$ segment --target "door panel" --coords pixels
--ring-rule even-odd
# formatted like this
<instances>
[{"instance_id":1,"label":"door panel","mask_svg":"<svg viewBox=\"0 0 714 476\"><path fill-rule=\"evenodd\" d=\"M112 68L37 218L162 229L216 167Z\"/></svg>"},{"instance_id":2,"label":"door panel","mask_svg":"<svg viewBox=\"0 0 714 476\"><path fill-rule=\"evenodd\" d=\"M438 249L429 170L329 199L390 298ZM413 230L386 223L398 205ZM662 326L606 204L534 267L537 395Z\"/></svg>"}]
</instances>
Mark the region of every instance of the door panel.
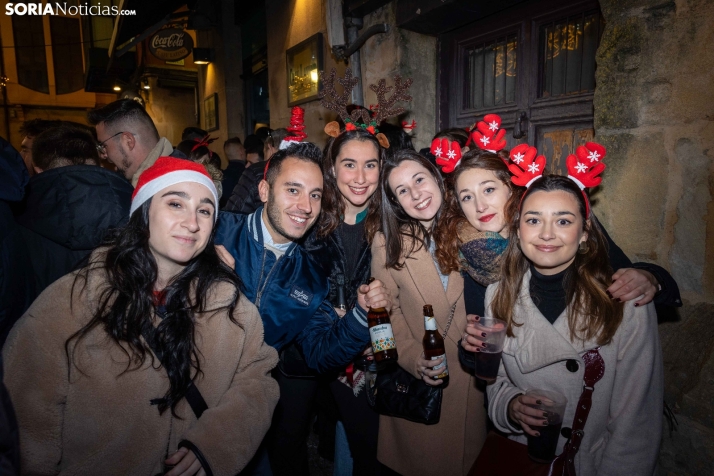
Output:
<instances>
[{"instance_id":1,"label":"door panel","mask_svg":"<svg viewBox=\"0 0 714 476\"><path fill-rule=\"evenodd\" d=\"M548 160L550 170L563 173L566 155L593 135L593 106L595 55L603 27L603 21L596 0L582 0L565 3L557 0L539 0L526 2L446 34L440 36L439 109L439 125L441 129L452 127L468 127L488 113L499 114L507 131L507 148L526 142L537 147ZM515 138L514 134L519 116L524 118L519 127L524 132L523 137Z\"/></svg>"}]
</instances>

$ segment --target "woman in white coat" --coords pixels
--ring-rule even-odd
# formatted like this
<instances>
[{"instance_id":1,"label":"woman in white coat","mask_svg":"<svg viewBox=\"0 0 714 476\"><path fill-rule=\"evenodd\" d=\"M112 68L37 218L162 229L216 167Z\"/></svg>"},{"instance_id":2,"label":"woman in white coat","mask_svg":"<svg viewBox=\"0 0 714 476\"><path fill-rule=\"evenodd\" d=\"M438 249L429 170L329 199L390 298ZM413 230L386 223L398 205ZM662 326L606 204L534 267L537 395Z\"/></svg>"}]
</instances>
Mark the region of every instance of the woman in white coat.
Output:
<instances>
[{"instance_id":1,"label":"woman in white coat","mask_svg":"<svg viewBox=\"0 0 714 476\"><path fill-rule=\"evenodd\" d=\"M502 281L488 287L486 298L486 313L507 322L508 335L497 380L488 386L489 416L497 428L514 440L526 445L526 434L535 436L546 421L544 412L530 407L536 400L523 394L532 388L556 390L568 398L556 454L562 452L574 420L575 411L583 389L584 353L597 348L604 362L604 375L594 386L592 404L574 465L578 476L601 475L651 475L655 473L662 428L663 370L654 304L637 305L634 300L622 303L609 297L606 291L611 282L612 271L608 262L606 242L596 221L590 219L590 206L580 184L563 176L529 177L532 185L526 191L510 226L510 241L504 256Z\"/></svg>"}]
</instances>

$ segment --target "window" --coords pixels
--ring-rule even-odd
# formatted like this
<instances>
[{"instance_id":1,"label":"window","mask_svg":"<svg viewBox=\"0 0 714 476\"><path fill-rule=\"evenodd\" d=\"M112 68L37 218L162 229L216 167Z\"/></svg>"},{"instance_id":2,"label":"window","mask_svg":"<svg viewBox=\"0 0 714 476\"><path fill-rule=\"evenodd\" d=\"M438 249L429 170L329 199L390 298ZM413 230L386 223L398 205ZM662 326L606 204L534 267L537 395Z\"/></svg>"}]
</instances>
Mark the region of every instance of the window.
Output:
<instances>
[{"instance_id":1,"label":"window","mask_svg":"<svg viewBox=\"0 0 714 476\"><path fill-rule=\"evenodd\" d=\"M80 24L79 19L58 16L54 16L50 18L50 23L56 90L56 94L65 94L81 90L84 84Z\"/></svg>"},{"instance_id":2,"label":"window","mask_svg":"<svg viewBox=\"0 0 714 476\"><path fill-rule=\"evenodd\" d=\"M47 65L45 50L45 41L42 16L23 16L13 15L12 23L15 45L15 52L19 84L32 90L49 94L49 89Z\"/></svg>"},{"instance_id":3,"label":"window","mask_svg":"<svg viewBox=\"0 0 714 476\"><path fill-rule=\"evenodd\" d=\"M465 83L467 89L464 95L465 100L464 109L476 109L515 102L517 72L516 67L517 45L517 36L515 34L487 43L479 44L466 50L466 74L468 79Z\"/></svg>"},{"instance_id":4,"label":"window","mask_svg":"<svg viewBox=\"0 0 714 476\"><path fill-rule=\"evenodd\" d=\"M592 12L550 23L541 26L539 38L541 57L540 65L541 73L539 97L543 98L560 96L568 94L593 92L595 88L595 55L603 28L603 21L599 12Z\"/></svg>"}]
</instances>

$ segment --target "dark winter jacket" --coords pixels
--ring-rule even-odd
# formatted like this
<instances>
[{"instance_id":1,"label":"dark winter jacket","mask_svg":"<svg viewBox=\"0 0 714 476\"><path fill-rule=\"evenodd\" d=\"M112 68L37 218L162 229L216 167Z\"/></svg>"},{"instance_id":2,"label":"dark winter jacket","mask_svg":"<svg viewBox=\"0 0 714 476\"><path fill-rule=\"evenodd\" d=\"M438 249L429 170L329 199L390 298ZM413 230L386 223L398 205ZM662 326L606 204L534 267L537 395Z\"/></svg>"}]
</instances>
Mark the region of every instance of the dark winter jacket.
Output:
<instances>
[{"instance_id":1,"label":"dark winter jacket","mask_svg":"<svg viewBox=\"0 0 714 476\"><path fill-rule=\"evenodd\" d=\"M230 197L224 211L247 214L252 213L262 206L258 191L258 185L263 178L266 162L262 161L253 164L245 169L233 190L232 193L224 190L225 195L230 193Z\"/></svg>"},{"instance_id":2,"label":"dark winter jacket","mask_svg":"<svg viewBox=\"0 0 714 476\"><path fill-rule=\"evenodd\" d=\"M329 283L319 265L311 259L302 247L293 242L284 255L278 258L264 247L261 222L262 206L256 212L250 215L243 215L221 212L214 243L223 245L235 259L236 274L241 278L243 294L257 306L263 322L265 331L265 342L279 351L294 340L300 347L309 366L320 373L346 364L365 347L369 339L365 311L358 306L340 320L326 297L329 293Z\"/></svg>"},{"instance_id":3,"label":"dark winter jacket","mask_svg":"<svg viewBox=\"0 0 714 476\"><path fill-rule=\"evenodd\" d=\"M29 180L29 175L25 165L20 155L8 142L0 137L0 347L2 347L6 337L12 327L30 305L35 297L34 282L30 265L30 255L22 235L22 228L16 223L11 206L15 206L23 198L25 186Z\"/></svg>"},{"instance_id":4,"label":"dark winter jacket","mask_svg":"<svg viewBox=\"0 0 714 476\"><path fill-rule=\"evenodd\" d=\"M24 211L18 217L18 221L23 227L23 235L30 251L32 268L35 275L36 297L50 284L74 269L100 244L109 229L123 225L128 219L133 188L122 176L97 166L79 165L51 169L32 177L27 188L27 199Z\"/></svg>"},{"instance_id":5,"label":"dark winter jacket","mask_svg":"<svg viewBox=\"0 0 714 476\"><path fill-rule=\"evenodd\" d=\"M22 240L19 228L15 221L9 204L20 201L23 197L25 187L30 177L20 154L4 139L0 137L0 349L10 329L32 302L33 282L29 262L29 254ZM0 355L0 476L20 474L20 459L18 426L12 403L3 383L3 363Z\"/></svg>"},{"instance_id":6,"label":"dark winter jacket","mask_svg":"<svg viewBox=\"0 0 714 476\"><path fill-rule=\"evenodd\" d=\"M244 171L246 167L244 162L236 161L229 161L228 165L223 172L222 188L223 192L220 202L220 209L224 209L232 195L232 193Z\"/></svg>"},{"instance_id":7,"label":"dark winter jacket","mask_svg":"<svg viewBox=\"0 0 714 476\"><path fill-rule=\"evenodd\" d=\"M366 240L363 241L359 254L359 258L352 276L348 276L346 270L347 266L344 248L340 235L336 231L323 238L318 238L315 226L305 241L304 247L311 257L320 264L324 272L329 278L330 290L326 299L335 307L339 307L338 291L339 287L338 276L343 275L344 281L343 290L347 309L354 307L357 302L357 289L361 284L365 284L370 276L371 268L371 251L370 246Z\"/></svg>"}]
</instances>

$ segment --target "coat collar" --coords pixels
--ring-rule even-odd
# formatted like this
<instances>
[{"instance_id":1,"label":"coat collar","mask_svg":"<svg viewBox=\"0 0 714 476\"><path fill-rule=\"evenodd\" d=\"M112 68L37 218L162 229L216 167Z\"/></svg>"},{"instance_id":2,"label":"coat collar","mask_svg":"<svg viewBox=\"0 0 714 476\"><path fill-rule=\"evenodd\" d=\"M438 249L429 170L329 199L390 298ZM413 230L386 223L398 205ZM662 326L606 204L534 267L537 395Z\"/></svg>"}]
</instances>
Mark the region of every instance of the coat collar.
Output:
<instances>
[{"instance_id":1,"label":"coat collar","mask_svg":"<svg viewBox=\"0 0 714 476\"><path fill-rule=\"evenodd\" d=\"M258 242L263 247L265 247L265 241L263 236L261 216L262 217L263 206L261 206L248 217L249 231L254 240ZM297 245L293 240L284 254L288 256L292 255Z\"/></svg>"},{"instance_id":2,"label":"coat collar","mask_svg":"<svg viewBox=\"0 0 714 476\"><path fill-rule=\"evenodd\" d=\"M463 291L464 287L463 278L459 272L450 273L446 291L445 292L432 256L423 245L419 250L411 253L405 260L405 266L421 297L425 304L432 304L435 316L440 331L443 332L447 325L451 307L461 299L463 308ZM465 313L459 312L458 303L452 323L447 336L456 344L461 337L461 330L466 328ZM405 238L405 247L410 245Z\"/></svg>"},{"instance_id":3,"label":"coat collar","mask_svg":"<svg viewBox=\"0 0 714 476\"><path fill-rule=\"evenodd\" d=\"M598 347L597 342L591 340L584 342L576 339L573 343L570 339L570 328L568 324L568 306L561 314L552 325L537 308L530 295L529 287L531 276L530 269L525 274L522 282L518 300L514 309L515 322L523 325L519 327L513 326L514 338L508 339L504 352L514 355L521 373L529 373L557 362L571 359L582 361L580 354L590 349Z\"/></svg>"}]
</instances>

